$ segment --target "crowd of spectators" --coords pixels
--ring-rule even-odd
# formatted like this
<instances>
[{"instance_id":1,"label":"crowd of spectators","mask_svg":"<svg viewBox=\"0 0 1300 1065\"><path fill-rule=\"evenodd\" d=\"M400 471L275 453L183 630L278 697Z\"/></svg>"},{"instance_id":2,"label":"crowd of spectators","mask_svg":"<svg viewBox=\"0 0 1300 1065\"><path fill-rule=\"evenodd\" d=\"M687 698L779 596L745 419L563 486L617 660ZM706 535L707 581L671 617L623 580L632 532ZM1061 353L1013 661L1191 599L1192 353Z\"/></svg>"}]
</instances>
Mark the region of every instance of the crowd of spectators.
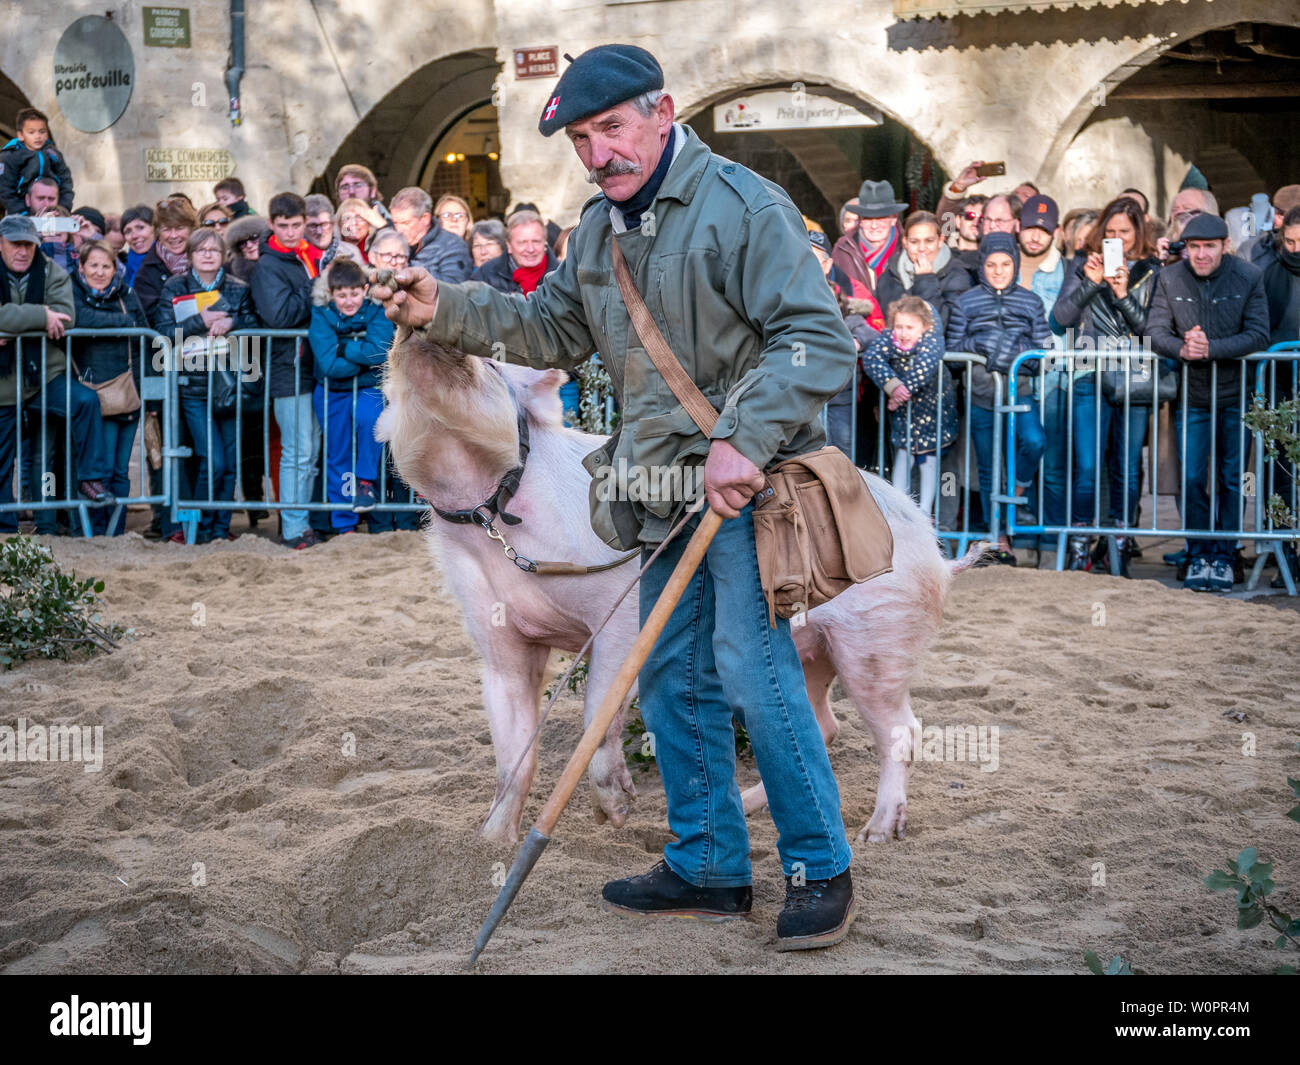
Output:
<instances>
[{"instance_id":1,"label":"crowd of spectators","mask_svg":"<svg viewBox=\"0 0 1300 1065\"><path fill-rule=\"evenodd\" d=\"M830 440L912 489L943 530L959 527L954 494L938 486L968 439L979 476L966 527L984 528L995 492L1009 489L1022 500L1017 525L1113 526L1125 574L1147 473L1141 459L1170 404L1179 441L1186 485L1182 516L1186 529L1236 529L1241 498L1241 356L1300 337L1300 184L1277 189L1253 233L1242 227L1261 212L1237 211L1230 230L1208 188L1184 187L1160 219L1140 189L1122 189L1103 205L1062 207L1030 181L989 195L973 191L989 168L976 161L958 173L932 211L909 210L886 181L868 181L840 210L838 235L810 223L810 245L837 296L860 356L860 373L826 409ZM57 342L67 328L150 328L181 343L180 362L241 329L295 331L265 341L258 388L231 371L181 374L179 392L184 495L196 499L262 501L268 488L281 503L330 502L336 510L282 509L279 536L298 550L357 529L414 528L418 516L376 507L413 498L372 438L382 404L378 375L393 328L369 295L368 268L423 267L442 282L478 281L528 298L562 259L569 233L525 202L500 218L477 218L464 198L408 186L385 201L373 172L359 163L338 170L331 195L279 192L258 212L235 177L218 182L201 208L180 192L112 214L76 204L72 174L37 110L18 114L16 137L1 148L0 334L43 332ZM26 494L53 471L94 504L94 532L112 534L106 504L127 493L136 432L157 432L158 402L131 397L125 383L154 371L138 365L139 343L110 337L74 337L70 346L72 374L54 345L42 368L39 345L0 338L0 503L11 502L19 419L26 442L18 474ZM1034 357L1019 363L1018 395L1030 401L1015 425L1015 482L993 468L996 384L1023 352L1083 348L1144 351L1154 356L1145 387L1132 373ZM1192 590L1228 590L1241 578L1238 545L1231 540L1192 539L1169 559ZM1069 569L1106 565L1109 537L1070 536ZM230 512L206 509L198 529L199 542L234 537ZM148 536L184 542L166 507L157 506ZM36 509L37 532L58 532L59 511ZM1186 396L1166 394L1178 366L1187 367ZM1014 566L1013 544L1003 537L992 557ZM272 441L271 484L263 484L263 439ZM1277 463L1273 489L1288 498L1292 483ZM579 407L573 379L561 390L567 412ZM40 431L67 422L72 455L61 454L65 434ZM17 529L13 510L0 512L0 532ZM150 494L162 487L150 447ZM873 453L878 433L889 442L886 454ZM945 363L945 351L979 358ZM251 525L269 516L253 508Z\"/></svg>"}]
</instances>

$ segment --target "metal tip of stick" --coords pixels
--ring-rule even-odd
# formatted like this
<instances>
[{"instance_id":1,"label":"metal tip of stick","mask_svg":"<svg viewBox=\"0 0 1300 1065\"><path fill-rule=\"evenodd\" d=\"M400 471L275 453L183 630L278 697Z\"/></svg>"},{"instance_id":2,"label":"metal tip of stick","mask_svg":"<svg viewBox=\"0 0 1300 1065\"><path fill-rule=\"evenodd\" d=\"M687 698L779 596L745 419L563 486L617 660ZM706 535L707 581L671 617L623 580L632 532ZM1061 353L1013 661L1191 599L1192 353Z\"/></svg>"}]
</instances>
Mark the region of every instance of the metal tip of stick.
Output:
<instances>
[{"instance_id":1,"label":"metal tip of stick","mask_svg":"<svg viewBox=\"0 0 1300 1065\"><path fill-rule=\"evenodd\" d=\"M495 901L477 937L474 949L467 965L467 970L473 967L530 872L551 839L532 827L525 839L511 867Z\"/></svg>"}]
</instances>

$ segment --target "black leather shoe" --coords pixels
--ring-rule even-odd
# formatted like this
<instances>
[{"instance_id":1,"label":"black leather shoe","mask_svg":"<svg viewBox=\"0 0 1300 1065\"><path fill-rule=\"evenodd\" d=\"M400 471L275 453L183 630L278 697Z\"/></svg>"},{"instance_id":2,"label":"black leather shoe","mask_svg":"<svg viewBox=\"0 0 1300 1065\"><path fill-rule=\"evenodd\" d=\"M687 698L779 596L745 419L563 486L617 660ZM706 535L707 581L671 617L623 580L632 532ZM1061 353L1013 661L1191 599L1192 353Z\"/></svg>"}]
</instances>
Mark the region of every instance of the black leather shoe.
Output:
<instances>
[{"instance_id":1,"label":"black leather shoe","mask_svg":"<svg viewBox=\"0 0 1300 1065\"><path fill-rule=\"evenodd\" d=\"M854 913L854 897L850 871L846 871L830 880L809 880L798 886L787 876L786 902L777 922L777 951L824 948L839 942L847 936Z\"/></svg>"},{"instance_id":2,"label":"black leather shoe","mask_svg":"<svg viewBox=\"0 0 1300 1065\"><path fill-rule=\"evenodd\" d=\"M115 498L105 487L101 482L92 480L80 482L79 488L82 494L93 503L102 504L115 502Z\"/></svg>"},{"instance_id":3,"label":"black leather shoe","mask_svg":"<svg viewBox=\"0 0 1300 1065\"><path fill-rule=\"evenodd\" d=\"M646 874L605 883L602 893L604 900L619 910L650 916L679 916L711 921L725 921L749 916L752 906L752 886L711 888L694 886L677 875L665 862L661 861Z\"/></svg>"}]
</instances>

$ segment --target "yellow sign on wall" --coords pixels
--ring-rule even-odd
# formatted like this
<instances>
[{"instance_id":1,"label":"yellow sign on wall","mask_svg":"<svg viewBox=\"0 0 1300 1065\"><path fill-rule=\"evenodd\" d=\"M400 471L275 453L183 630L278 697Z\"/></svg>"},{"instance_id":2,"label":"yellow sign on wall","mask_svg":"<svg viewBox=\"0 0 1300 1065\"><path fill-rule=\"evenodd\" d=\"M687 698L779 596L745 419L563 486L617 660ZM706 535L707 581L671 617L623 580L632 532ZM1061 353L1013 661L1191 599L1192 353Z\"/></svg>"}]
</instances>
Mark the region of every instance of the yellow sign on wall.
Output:
<instances>
[{"instance_id":1,"label":"yellow sign on wall","mask_svg":"<svg viewBox=\"0 0 1300 1065\"><path fill-rule=\"evenodd\" d=\"M165 148L145 148L146 181L155 182L218 181L234 173L235 165L232 153L227 149Z\"/></svg>"}]
</instances>

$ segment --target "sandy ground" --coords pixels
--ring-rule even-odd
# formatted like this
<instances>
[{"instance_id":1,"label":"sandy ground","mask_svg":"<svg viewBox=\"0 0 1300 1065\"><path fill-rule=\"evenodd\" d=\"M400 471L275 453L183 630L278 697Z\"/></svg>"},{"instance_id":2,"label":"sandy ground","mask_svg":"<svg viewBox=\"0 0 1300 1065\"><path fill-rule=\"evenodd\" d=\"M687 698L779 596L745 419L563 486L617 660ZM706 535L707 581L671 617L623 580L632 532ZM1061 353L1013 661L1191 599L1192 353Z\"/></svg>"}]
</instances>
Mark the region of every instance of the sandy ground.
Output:
<instances>
[{"instance_id":1,"label":"sandy ground","mask_svg":"<svg viewBox=\"0 0 1300 1065\"><path fill-rule=\"evenodd\" d=\"M79 764L0 763L0 969L4 972L454 972L462 966L512 853L475 837L493 793L492 749L479 698L478 655L417 533L350 536L298 554L257 537L191 549L140 540L52 541L58 558L81 573L103 576L111 615L139 633L122 651L82 663L33 662L0 677L1 723L104 725L104 771L87 774ZM1141 580L992 568L962 575L949 601L946 627L912 696L923 724L998 725L999 765L992 773L971 762L921 762L912 769L907 840L854 848L859 917L847 941L831 951L776 955L773 929L784 891L772 824L764 812L751 818L755 879L753 919L719 926L619 917L598 905L603 881L649 868L667 837L663 793L654 769L636 770L639 804L622 832L596 826L581 792L480 964L482 972L1082 972L1084 950L1122 954L1147 972L1269 972L1280 960L1265 929L1236 931L1232 896L1207 892L1200 878L1247 844L1274 858L1279 901L1300 911L1300 827L1283 816L1293 801L1284 778L1300 775L1300 704L1295 653L1300 617L1275 599L1219 600ZM869 817L878 773L869 734L842 698L835 710L845 725L831 752L853 832ZM535 816L580 732L580 703L564 699L548 724L526 824ZM1254 736L1255 755L1243 756L1243 733Z\"/></svg>"}]
</instances>

